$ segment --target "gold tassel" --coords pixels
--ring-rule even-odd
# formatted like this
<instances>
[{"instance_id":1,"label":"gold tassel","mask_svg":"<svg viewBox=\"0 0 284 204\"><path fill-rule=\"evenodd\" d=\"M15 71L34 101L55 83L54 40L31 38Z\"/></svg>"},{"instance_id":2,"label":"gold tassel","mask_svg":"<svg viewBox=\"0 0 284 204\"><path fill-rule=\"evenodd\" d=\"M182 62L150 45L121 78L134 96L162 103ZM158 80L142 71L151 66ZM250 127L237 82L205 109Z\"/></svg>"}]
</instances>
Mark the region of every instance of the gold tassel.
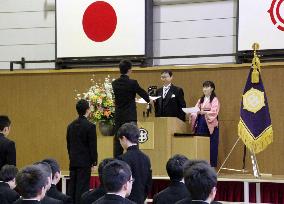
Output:
<instances>
[{"instance_id":1,"label":"gold tassel","mask_svg":"<svg viewBox=\"0 0 284 204\"><path fill-rule=\"evenodd\" d=\"M257 69L255 68L253 68L253 70L251 78L251 82L254 83L259 83L259 73Z\"/></svg>"},{"instance_id":2,"label":"gold tassel","mask_svg":"<svg viewBox=\"0 0 284 204\"><path fill-rule=\"evenodd\" d=\"M259 49L259 45L258 43L254 43L252 47L253 47L254 51L254 56L252 61L253 71L251 77L251 82L254 83L259 83L259 78L261 64L260 66L260 60L256 53L256 49L257 50Z\"/></svg>"},{"instance_id":3,"label":"gold tassel","mask_svg":"<svg viewBox=\"0 0 284 204\"><path fill-rule=\"evenodd\" d=\"M264 150L267 146L273 142L273 130L271 125L264 130L256 139L252 137L252 134L241 118L240 119L238 126L238 135L242 140L248 149L250 149L250 151L254 151L256 154Z\"/></svg>"}]
</instances>

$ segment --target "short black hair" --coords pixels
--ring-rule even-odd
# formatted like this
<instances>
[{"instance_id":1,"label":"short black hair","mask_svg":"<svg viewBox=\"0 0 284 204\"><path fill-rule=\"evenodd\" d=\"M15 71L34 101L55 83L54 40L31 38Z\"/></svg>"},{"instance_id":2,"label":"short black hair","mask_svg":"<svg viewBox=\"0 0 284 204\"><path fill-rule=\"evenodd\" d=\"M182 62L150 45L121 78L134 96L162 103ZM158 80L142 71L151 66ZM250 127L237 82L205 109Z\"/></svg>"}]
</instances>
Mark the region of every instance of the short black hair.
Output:
<instances>
[{"instance_id":1,"label":"short black hair","mask_svg":"<svg viewBox=\"0 0 284 204\"><path fill-rule=\"evenodd\" d=\"M88 101L84 99L80 99L77 103L76 105L76 109L79 116L82 116L86 114L86 112L90 107L89 103Z\"/></svg>"},{"instance_id":2,"label":"short black hair","mask_svg":"<svg viewBox=\"0 0 284 204\"><path fill-rule=\"evenodd\" d=\"M161 74L166 73L168 73L171 78L173 74L171 70L163 70L161 73Z\"/></svg>"},{"instance_id":3,"label":"short black hair","mask_svg":"<svg viewBox=\"0 0 284 204\"><path fill-rule=\"evenodd\" d=\"M37 196L45 185L46 185L47 179L44 174L44 173L38 166L32 165L24 168L17 174L16 179L17 188L18 188L20 195L24 196L23 197L23 198L28 199L33 198Z\"/></svg>"},{"instance_id":4,"label":"short black hair","mask_svg":"<svg viewBox=\"0 0 284 204\"><path fill-rule=\"evenodd\" d=\"M178 181L182 180L183 176L183 170L185 162L188 161L188 158L183 155L176 154L171 158L168 161L166 165L166 169L171 181Z\"/></svg>"},{"instance_id":5,"label":"short black hair","mask_svg":"<svg viewBox=\"0 0 284 204\"><path fill-rule=\"evenodd\" d=\"M35 163L34 164L34 165L39 167L43 172L46 178L51 177L52 175L52 170L50 166L47 162L37 162ZM46 185L48 184L48 180L46 180Z\"/></svg>"},{"instance_id":6,"label":"short black hair","mask_svg":"<svg viewBox=\"0 0 284 204\"><path fill-rule=\"evenodd\" d=\"M119 129L117 133L117 137L120 138L122 138L124 136L132 143L138 144L138 140L140 135L140 132L136 125L135 125L131 123L126 123L122 125Z\"/></svg>"},{"instance_id":7,"label":"short black hair","mask_svg":"<svg viewBox=\"0 0 284 204\"><path fill-rule=\"evenodd\" d=\"M8 182L13 180L13 178L14 180L16 176L18 172L18 171L17 167L13 165L7 165L9 164L5 165L1 168L0 175L0 180L4 182Z\"/></svg>"},{"instance_id":8,"label":"short black hair","mask_svg":"<svg viewBox=\"0 0 284 204\"><path fill-rule=\"evenodd\" d=\"M45 159L41 162L44 162L48 164L49 164L50 167L52 171L52 177L53 179L56 173L60 173L60 167L58 163L55 159L49 158Z\"/></svg>"},{"instance_id":9,"label":"short black hair","mask_svg":"<svg viewBox=\"0 0 284 204\"><path fill-rule=\"evenodd\" d=\"M206 165L210 165L209 164L206 160L189 160L185 162L184 167L184 172L188 170L187 169L191 168L192 166L198 163L202 163Z\"/></svg>"},{"instance_id":10,"label":"short black hair","mask_svg":"<svg viewBox=\"0 0 284 204\"><path fill-rule=\"evenodd\" d=\"M8 116L4 115L0 115L0 131L3 131L5 127L9 127L11 124L11 122Z\"/></svg>"},{"instance_id":11,"label":"short black hair","mask_svg":"<svg viewBox=\"0 0 284 204\"><path fill-rule=\"evenodd\" d=\"M123 185L131 179L132 172L129 166L126 162L118 160L114 160L106 165L103 169L103 177L102 175L104 187L107 192L119 192L122 188Z\"/></svg>"},{"instance_id":12,"label":"short black hair","mask_svg":"<svg viewBox=\"0 0 284 204\"><path fill-rule=\"evenodd\" d=\"M123 74L127 74L128 70L130 70L132 68L132 64L131 61L127 60L121 60L119 64L120 73Z\"/></svg>"},{"instance_id":13,"label":"short black hair","mask_svg":"<svg viewBox=\"0 0 284 204\"><path fill-rule=\"evenodd\" d=\"M111 162L115 160L116 159L111 158L107 158L103 160L102 160L99 165L98 168L98 172L100 181L102 186L103 186L103 170L106 165Z\"/></svg>"},{"instance_id":14,"label":"short black hair","mask_svg":"<svg viewBox=\"0 0 284 204\"><path fill-rule=\"evenodd\" d=\"M201 162L194 164L189 168L185 170L184 175L185 184L187 188L190 193L193 200L201 200L205 201L209 196L213 188L216 187L217 183L217 176L215 170L209 165L205 163L199 163Z\"/></svg>"}]
</instances>

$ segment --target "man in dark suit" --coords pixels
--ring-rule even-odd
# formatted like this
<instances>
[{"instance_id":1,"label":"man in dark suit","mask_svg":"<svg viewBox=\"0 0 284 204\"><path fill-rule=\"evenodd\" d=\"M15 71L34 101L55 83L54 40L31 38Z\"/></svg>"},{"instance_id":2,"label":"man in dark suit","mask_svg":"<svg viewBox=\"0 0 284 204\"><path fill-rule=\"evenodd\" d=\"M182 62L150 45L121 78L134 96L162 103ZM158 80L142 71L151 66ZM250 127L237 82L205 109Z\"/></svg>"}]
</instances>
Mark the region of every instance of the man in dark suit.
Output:
<instances>
[{"instance_id":1,"label":"man in dark suit","mask_svg":"<svg viewBox=\"0 0 284 204\"><path fill-rule=\"evenodd\" d=\"M158 117L176 117L182 120L183 121L185 121L185 113L181 109L186 107L186 103L184 99L184 93L182 88L175 86L172 84L173 74L171 70L164 70L161 74L161 79L163 83L163 87L158 89L157 88L156 95L161 97L155 101L155 116Z\"/></svg>"},{"instance_id":2,"label":"man in dark suit","mask_svg":"<svg viewBox=\"0 0 284 204\"><path fill-rule=\"evenodd\" d=\"M46 195L52 198L63 201L64 204L73 204L72 198L71 197L64 194L59 191L58 191L56 186L60 180L61 178L61 174L60 167L57 161L53 159L49 158L50 159L45 159L41 162L45 162L49 164L51 168L52 173L52 177L51 186L49 190L47 191Z\"/></svg>"},{"instance_id":3,"label":"man in dark suit","mask_svg":"<svg viewBox=\"0 0 284 204\"><path fill-rule=\"evenodd\" d=\"M0 192L6 200L8 204L11 204L18 199L19 199L20 196L19 195L14 189L16 187L15 178L18 172L18 169L13 165L5 165L1 168L0 175Z\"/></svg>"},{"instance_id":4,"label":"man in dark suit","mask_svg":"<svg viewBox=\"0 0 284 204\"><path fill-rule=\"evenodd\" d=\"M7 138L10 132L10 128L11 122L8 116L1 115L0 118L0 169L6 164L12 165L16 166L16 154L15 143Z\"/></svg>"},{"instance_id":5,"label":"man in dark suit","mask_svg":"<svg viewBox=\"0 0 284 204\"><path fill-rule=\"evenodd\" d=\"M20 193L22 197L15 202L13 203L16 204L40 204L40 200L42 200L45 195L46 191L46 185L47 179L43 171L39 167L35 165L31 165L24 168L17 174L16 179L17 188L18 188Z\"/></svg>"},{"instance_id":6,"label":"man in dark suit","mask_svg":"<svg viewBox=\"0 0 284 204\"><path fill-rule=\"evenodd\" d=\"M189 159L182 155L174 155L173 157L169 159L166 165L166 169L171 181L171 185L154 196L153 200L153 204L172 204L182 199L190 197L190 195L184 183L183 174L183 168L186 161Z\"/></svg>"},{"instance_id":7,"label":"man in dark suit","mask_svg":"<svg viewBox=\"0 0 284 204\"><path fill-rule=\"evenodd\" d=\"M5 198L1 192L0 195L0 203L3 204L8 204L6 199Z\"/></svg>"},{"instance_id":8,"label":"man in dark suit","mask_svg":"<svg viewBox=\"0 0 284 204\"><path fill-rule=\"evenodd\" d=\"M49 164L45 162L36 162L34 165L40 168L43 172L47 182L46 183L46 187L45 185L46 192L49 191L51 187L52 179L52 172L51 168ZM50 197L45 192L45 195L43 199L41 200L41 204L63 204L63 201Z\"/></svg>"},{"instance_id":9,"label":"man in dark suit","mask_svg":"<svg viewBox=\"0 0 284 204\"><path fill-rule=\"evenodd\" d=\"M117 135L123 148L127 152L122 155L119 158L127 163L131 168L133 178L135 179L130 196L128 198L138 204L143 204L147 196L151 189L152 179L152 174L151 165L149 157L139 150L138 144L138 140L140 133L138 128L134 125L130 123L125 123L127 124L122 125L118 131Z\"/></svg>"},{"instance_id":10,"label":"man in dark suit","mask_svg":"<svg viewBox=\"0 0 284 204\"><path fill-rule=\"evenodd\" d=\"M82 99L77 102L76 107L77 112L79 117L70 124L67 129L67 147L69 158L69 162L70 178L68 195L72 197L74 203L79 204L81 196L83 193L89 190L89 186L91 173L91 170L94 169L97 164L97 143L96 126L87 119L91 111L88 101Z\"/></svg>"},{"instance_id":11,"label":"man in dark suit","mask_svg":"<svg viewBox=\"0 0 284 204\"><path fill-rule=\"evenodd\" d=\"M112 161L114 161L115 160L111 158L107 158L100 162L98 169L99 178L100 182L100 186L96 189L91 190L84 193L81 198L80 204L92 204L92 203L100 198L106 194L106 191L103 184L103 180L102 178L103 174L103 170L106 165Z\"/></svg>"},{"instance_id":12,"label":"man in dark suit","mask_svg":"<svg viewBox=\"0 0 284 204\"><path fill-rule=\"evenodd\" d=\"M216 194L217 188L216 190L217 182L217 176L215 171L208 163L204 162L199 162L193 163L189 161L185 164L184 171L184 176L185 184L189 192L190 192L191 198L186 198L182 200L177 202L177 204L202 204L215 203L214 200Z\"/></svg>"},{"instance_id":13,"label":"man in dark suit","mask_svg":"<svg viewBox=\"0 0 284 204\"><path fill-rule=\"evenodd\" d=\"M113 89L115 97L115 134L120 126L126 123L132 122L137 124L137 115L135 99L136 95L137 94L142 97L145 101L149 103L150 101L149 97L146 91L140 87L137 81L129 78L131 72L132 65L130 61L124 60L120 62L119 66L121 77L112 82ZM120 144L117 138L114 136L114 157L117 157L123 153L123 149Z\"/></svg>"},{"instance_id":14,"label":"man in dark suit","mask_svg":"<svg viewBox=\"0 0 284 204\"><path fill-rule=\"evenodd\" d=\"M131 170L128 164L122 161L116 160L114 160L106 165L103 170L103 181L105 188L107 192L104 196L94 202L93 204L133 204L135 203L131 201L126 198L130 193L132 188L132 184L134 180L132 177Z\"/></svg>"}]
</instances>

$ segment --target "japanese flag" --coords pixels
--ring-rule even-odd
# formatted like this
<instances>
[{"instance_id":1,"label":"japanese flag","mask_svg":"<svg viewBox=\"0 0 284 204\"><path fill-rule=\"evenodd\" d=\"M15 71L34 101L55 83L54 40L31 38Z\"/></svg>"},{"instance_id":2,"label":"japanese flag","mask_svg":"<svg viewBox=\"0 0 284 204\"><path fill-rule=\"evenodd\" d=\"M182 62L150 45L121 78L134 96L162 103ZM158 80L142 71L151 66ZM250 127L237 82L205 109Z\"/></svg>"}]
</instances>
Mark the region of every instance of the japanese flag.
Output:
<instances>
[{"instance_id":1,"label":"japanese flag","mask_svg":"<svg viewBox=\"0 0 284 204\"><path fill-rule=\"evenodd\" d=\"M56 0L57 38L57 58L76 57L109 56L134 55L145 55L145 0L107 0L103 1L87 0Z\"/></svg>"}]
</instances>

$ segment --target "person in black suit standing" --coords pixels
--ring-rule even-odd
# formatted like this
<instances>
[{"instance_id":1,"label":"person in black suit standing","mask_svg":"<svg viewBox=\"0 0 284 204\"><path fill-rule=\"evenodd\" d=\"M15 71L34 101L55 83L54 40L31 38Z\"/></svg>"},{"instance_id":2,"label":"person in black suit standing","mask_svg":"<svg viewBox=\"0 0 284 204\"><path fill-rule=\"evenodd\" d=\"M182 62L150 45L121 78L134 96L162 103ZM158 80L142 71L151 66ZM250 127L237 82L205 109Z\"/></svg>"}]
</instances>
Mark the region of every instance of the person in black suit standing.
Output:
<instances>
[{"instance_id":1,"label":"person in black suit standing","mask_svg":"<svg viewBox=\"0 0 284 204\"><path fill-rule=\"evenodd\" d=\"M175 203L178 204L201 204L220 203L218 202L214 202L214 199L216 194L217 188L216 189L217 183L217 175L214 169L207 163L205 161L201 162L193 162L189 161L185 164L184 171L184 176L185 184L189 192L190 192L191 198L186 198Z\"/></svg>"},{"instance_id":2,"label":"person in black suit standing","mask_svg":"<svg viewBox=\"0 0 284 204\"><path fill-rule=\"evenodd\" d=\"M100 182L100 186L97 188L90 191L85 192L82 196L81 199L80 204L92 204L92 203L100 198L106 194L106 191L103 184L103 180L102 178L103 174L103 170L106 165L112 161L114 161L115 160L111 158L107 158L100 162L98 169L99 178Z\"/></svg>"},{"instance_id":3,"label":"person in black suit standing","mask_svg":"<svg viewBox=\"0 0 284 204\"><path fill-rule=\"evenodd\" d=\"M18 193L14 190L16 186L15 178L18 172L18 169L13 165L5 165L1 168L0 175L0 192L6 200L8 204L12 204L15 201L20 197Z\"/></svg>"},{"instance_id":4,"label":"person in black suit standing","mask_svg":"<svg viewBox=\"0 0 284 204\"><path fill-rule=\"evenodd\" d=\"M0 118L0 169L6 164L12 165L16 166L16 152L15 143L7 138L10 132L10 128L11 122L8 116L1 115Z\"/></svg>"},{"instance_id":5,"label":"person in black suit standing","mask_svg":"<svg viewBox=\"0 0 284 204\"><path fill-rule=\"evenodd\" d=\"M52 173L52 177L51 186L49 190L47 191L46 195L52 198L63 201L63 204L73 204L72 198L71 197L64 194L59 191L58 190L56 186L59 182L61 178L61 174L60 167L57 161L53 159L49 158L50 159L45 159L41 162L45 162L50 165L50 166Z\"/></svg>"},{"instance_id":6,"label":"person in black suit standing","mask_svg":"<svg viewBox=\"0 0 284 204\"><path fill-rule=\"evenodd\" d=\"M94 170L97 164L97 160L98 156L97 151L97 143L96 126L87 119L90 113L91 113L91 109L88 101L82 99L77 102L76 107L77 112L79 117L70 124L67 129L67 147L69 158L70 181L69 184L68 195L72 197L74 203L79 204L81 196L83 193L89 190L90 178L92 169Z\"/></svg>"},{"instance_id":7,"label":"person in black suit standing","mask_svg":"<svg viewBox=\"0 0 284 204\"><path fill-rule=\"evenodd\" d=\"M43 198L45 196L46 190L46 185L47 179L43 171L39 167L35 165L31 165L31 166L24 167L17 175L16 177L16 181L17 187L22 197L15 202L13 203L16 204L40 204L40 202Z\"/></svg>"},{"instance_id":8,"label":"person in black suit standing","mask_svg":"<svg viewBox=\"0 0 284 204\"><path fill-rule=\"evenodd\" d=\"M156 99L154 104L155 106L155 116L158 117L176 117L183 121L185 121L185 113L181 109L186 107L186 103L184 99L184 93L182 88L175 86L172 84L173 74L171 70L163 70L161 74L161 79L163 83L163 87L158 89L157 88L156 95L161 97L157 99Z\"/></svg>"},{"instance_id":9,"label":"person in black suit standing","mask_svg":"<svg viewBox=\"0 0 284 204\"><path fill-rule=\"evenodd\" d=\"M147 92L139 86L138 81L128 78L131 73L132 63L127 60L122 60L119 65L121 76L117 79L112 82L112 85L115 97L115 133L117 133L118 129L125 123L131 122L137 125L137 115L135 98L137 93L140 96L148 103L151 102ZM114 157L116 158L123 153L123 149L118 141L117 137L114 137Z\"/></svg>"},{"instance_id":10,"label":"person in black suit standing","mask_svg":"<svg viewBox=\"0 0 284 204\"><path fill-rule=\"evenodd\" d=\"M122 125L118 131L117 135L123 148L126 152L118 158L127 163L131 168L133 178L135 179L130 196L128 198L138 204L143 204L147 196L151 189L152 179L152 174L151 165L149 157L139 150L138 144L138 140L140 133L138 128L134 125L130 123L127 123Z\"/></svg>"},{"instance_id":11,"label":"person in black suit standing","mask_svg":"<svg viewBox=\"0 0 284 204\"><path fill-rule=\"evenodd\" d=\"M154 196L153 200L153 204L172 204L182 199L190 197L190 195L184 183L183 174L184 163L188 161L188 158L182 155L174 155L173 157L169 159L166 165L166 169L171 182L169 186Z\"/></svg>"},{"instance_id":12,"label":"person in black suit standing","mask_svg":"<svg viewBox=\"0 0 284 204\"><path fill-rule=\"evenodd\" d=\"M93 204L136 204L126 198L130 193L132 188L133 180L131 170L128 164L122 161L116 160L114 160L106 165L103 170L103 180L104 186L107 192L104 196L94 202Z\"/></svg>"}]
</instances>

